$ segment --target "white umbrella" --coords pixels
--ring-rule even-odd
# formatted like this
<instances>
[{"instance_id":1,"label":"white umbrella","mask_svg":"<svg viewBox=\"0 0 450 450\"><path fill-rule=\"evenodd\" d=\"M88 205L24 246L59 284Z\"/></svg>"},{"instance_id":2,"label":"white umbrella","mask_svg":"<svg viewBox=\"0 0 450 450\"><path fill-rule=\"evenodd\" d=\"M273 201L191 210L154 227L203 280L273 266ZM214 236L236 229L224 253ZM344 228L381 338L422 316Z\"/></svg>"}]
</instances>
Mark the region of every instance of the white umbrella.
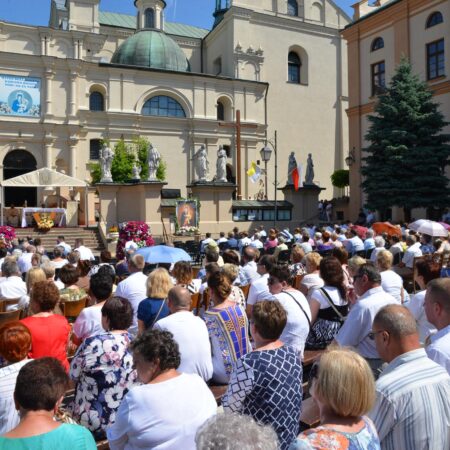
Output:
<instances>
[{"instance_id":1,"label":"white umbrella","mask_svg":"<svg viewBox=\"0 0 450 450\"><path fill-rule=\"evenodd\" d=\"M448 236L448 230L446 230L444 226L437 222L429 220L421 219L411 224L410 224L409 228L419 233L428 235L433 237L442 236ZM420 223L417 225L418 221Z\"/></svg>"},{"instance_id":2,"label":"white umbrella","mask_svg":"<svg viewBox=\"0 0 450 450\"><path fill-rule=\"evenodd\" d=\"M420 219L413 222L408 225L408 227L409 229L417 232L419 227L424 223L428 222L427 221L426 219Z\"/></svg>"}]
</instances>

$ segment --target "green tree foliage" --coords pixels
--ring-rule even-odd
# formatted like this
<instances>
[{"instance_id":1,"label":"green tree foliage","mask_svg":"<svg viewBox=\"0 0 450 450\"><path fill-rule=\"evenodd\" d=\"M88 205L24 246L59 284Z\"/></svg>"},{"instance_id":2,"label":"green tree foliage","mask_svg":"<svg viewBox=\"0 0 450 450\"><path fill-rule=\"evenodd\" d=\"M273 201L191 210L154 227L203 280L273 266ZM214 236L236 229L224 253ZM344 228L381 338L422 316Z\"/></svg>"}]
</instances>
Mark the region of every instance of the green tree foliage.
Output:
<instances>
[{"instance_id":1,"label":"green tree foliage","mask_svg":"<svg viewBox=\"0 0 450 450\"><path fill-rule=\"evenodd\" d=\"M339 188L344 188L348 186L349 186L349 170L341 169L340 170L336 170L331 176L331 181L333 186Z\"/></svg>"},{"instance_id":2,"label":"green tree foliage","mask_svg":"<svg viewBox=\"0 0 450 450\"><path fill-rule=\"evenodd\" d=\"M432 94L428 89L426 84L413 74L411 66L407 60L402 60L388 88L379 98L375 108L376 115L369 116L370 127L365 139L371 144L364 150L367 156L363 157L365 164L361 170L364 179L362 186L367 196L367 208L379 210L383 213L388 208L395 206L404 207L406 212L415 207L444 207L450 203L450 193L449 184L445 174L445 167L449 164L450 148L450 135L440 133L446 125L443 114L439 110L439 105L433 101Z\"/></svg>"},{"instance_id":3,"label":"green tree foliage","mask_svg":"<svg viewBox=\"0 0 450 450\"><path fill-rule=\"evenodd\" d=\"M123 183L129 181L132 177L132 170L134 159L135 159L133 154L130 150L128 146L122 138L114 147L114 155L111 168L112 177L114 182L119 183Z\"/></svg>"},{"instance_id":4,"label":"green tree foliage","mask_svg":"<svg viewBox=\"0 0 450 450\"><path fill-rule=\"evenodd\" d=\"M159 167L158 165L158 168L156 174L157 179L162 182L166 180L167 165L161 156Z\"/></svg>"}]
</instances>

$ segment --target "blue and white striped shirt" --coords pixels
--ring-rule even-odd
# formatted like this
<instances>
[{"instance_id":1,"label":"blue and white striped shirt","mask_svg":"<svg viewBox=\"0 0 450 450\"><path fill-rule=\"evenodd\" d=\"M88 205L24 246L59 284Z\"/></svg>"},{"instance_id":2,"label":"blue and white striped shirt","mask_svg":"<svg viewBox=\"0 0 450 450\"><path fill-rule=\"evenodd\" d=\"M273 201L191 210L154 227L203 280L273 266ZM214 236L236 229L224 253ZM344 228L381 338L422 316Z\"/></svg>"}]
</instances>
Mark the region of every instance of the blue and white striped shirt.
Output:
<instances>
[{"instance_id":1,"label":"blue and white striped shirt","mask_svg":"<svg viewBox=\"0 0 450 450\"><path fill-rule=\"evenodd\" d=\"M376 384L377 398L375 406L368 416L373 420L378 432L383 450L427 450L450 449L450 377L444 369L427 357L425 350L421 348L399 356L392 361L382 373Z\"/></svg>"}]
</instances>

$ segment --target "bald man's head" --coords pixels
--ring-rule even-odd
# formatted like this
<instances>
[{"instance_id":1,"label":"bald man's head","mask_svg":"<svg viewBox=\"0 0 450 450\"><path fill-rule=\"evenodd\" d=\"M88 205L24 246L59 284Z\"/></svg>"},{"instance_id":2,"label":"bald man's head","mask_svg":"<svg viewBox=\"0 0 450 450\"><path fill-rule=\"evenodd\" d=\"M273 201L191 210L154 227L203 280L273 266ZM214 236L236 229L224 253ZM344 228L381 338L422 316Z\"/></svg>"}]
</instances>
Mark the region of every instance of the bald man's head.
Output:
<instances>
[{"instance_id":1,"label":"bald man's head","mask_svg":"<svg viewBox=\"0 0 450 450\"><path fill-rule=\"evenodd\" d=\"M191 306L191 295L189 291L185 288L181 286L176 286L170 289L168 294L169 306L171 312L174 312L182 310L190 310Z\"/></svg>"},{"instance_id":2,"label":"bald man's head","mask_svg":"<svg viewBox=\"0 0 450 450\"><path fill-rule=\"evenodd\" d=\"M401 305L391 304L380 309L374 319L374 325L383 330L387 331L392 336L397 339L401 339L418 333L416 320L409 310L405 307Z\"/></svg>"}]
</instances>

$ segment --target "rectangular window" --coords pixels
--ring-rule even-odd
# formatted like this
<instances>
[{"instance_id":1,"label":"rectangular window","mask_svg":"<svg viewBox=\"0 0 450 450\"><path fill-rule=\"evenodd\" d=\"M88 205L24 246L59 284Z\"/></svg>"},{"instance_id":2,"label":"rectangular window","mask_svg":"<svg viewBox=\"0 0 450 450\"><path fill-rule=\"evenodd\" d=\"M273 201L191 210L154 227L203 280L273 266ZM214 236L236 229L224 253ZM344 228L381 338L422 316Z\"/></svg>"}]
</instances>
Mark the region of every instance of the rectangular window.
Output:
<instances>
[{"instance_id":1,"label":"rectangular window","mask_svg":"<svg viewBox=\"0 0 450 450\"><path fill-rule=\"evenodd\" d=\"M372 96L377 95L384 92L385 86L385 63L386 62L382 61L378 63L372 64L371 68Z\"/></svg>"},{"instance_id":2,"label":"rectangular window","mask_svg":"<svg viewBox=\"0 0 450 450\"><path fill-rule=\"evenodd\" d=\"M91 140L90 141L90 160L99 160L100 155L101 141L100 139L93 139Z\"/></svg>"},{"instance_id":3,"label":"rectangular window","mask_svg":"<svg viewBox=\"0 0 450 450\"><path fill-rule=\"evenodd\" d=\"M278 210L277 212L278 220L281 221L290 221L291 219L291 210Z\"/></svg>"},{"instance_id":4,"label":"rectangular window","mask_svg":"<svg viewBox=\"0 0 450 450\"><path fill-rule=\"evenodd\" d=\"M430 80L444 75L445 65L444 38L442 39L437 41L427 44L427 79Z\"/></svg>"}]
</instances>

